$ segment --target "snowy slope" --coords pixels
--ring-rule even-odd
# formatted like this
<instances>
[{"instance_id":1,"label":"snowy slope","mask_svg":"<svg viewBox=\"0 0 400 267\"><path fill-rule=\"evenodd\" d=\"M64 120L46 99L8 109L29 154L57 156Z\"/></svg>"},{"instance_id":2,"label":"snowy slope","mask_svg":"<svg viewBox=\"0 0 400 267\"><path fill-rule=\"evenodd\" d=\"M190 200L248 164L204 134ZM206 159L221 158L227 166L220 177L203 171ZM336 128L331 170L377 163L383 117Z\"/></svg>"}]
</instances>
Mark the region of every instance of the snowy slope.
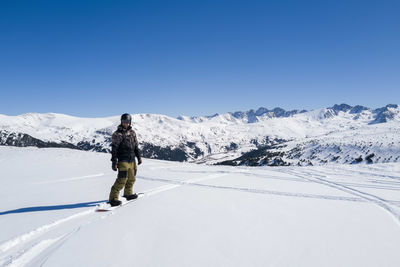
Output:
<instances>
[{"instance_id":1,"label":"snowy slope","mask_svg":"<svg viewBox=\"0 0 400 267\"><path fill-rule=\"evenodd\" d=\"M361 266L398 266L400 259L398 248L400 244L400 166L396 164L352 165L333 165L329 166L260 168L199 165L146 159L139 169L135 190L146 193L144 197L111 213L94 213L95 206L106 199L116 174L110 170L108 154L65 149L48 148L44 149L32 148L0 147L0 197L0 266Z\"/></svg>"},{"instance_id":2,"label":"snowy slope","mask_svg":"<svg viewBox=\"0 0 400 267\"><path fill-rule=\"evenodd\" d=\"M311 111L285 111L278 108L271 110L263 108L246 112L237 112L205 117L196 117L190 118L181 116L177 119L162 115L152 114L133 114L133 127L137 132L143 153L145 157L180 161L193 161L201 163L216 163L241 157L243 153L274 145L282 144L291 141L299 145L311 140L331 139L331 142L340 139L342 134L346 136L358 135L361 131L366 136L370 136L376 130L382 133L382 138L391 133L386 124L392 124L395 129L400 125L400 107L396 104L377 109L371 109L360 106L353 107L343 104ZM110 143L110 136L119 123L119 116L100 118L81 118L52 113L44 114L30 113L17 116L10 116L0 115L0 144L5 145L49 147L67 147L85 150L108 152ZM292 161L286 160L290 164L297 164ZM400 141L399 137L393 142ZM339 155L345 157L350 155ZM305 150L303 155L307 154Z\"/></svg>"},{"instance_id":3,"label":"snowy slope","mask_svg":"<svg viewBox=\"0 0 400 267\"><path fill-rule=\"evenodd\" d=\"M400 162L400 123L396 121L392 121L384 124L373 124L361 126L359 128L332 132L320 136L301 138L275 146L267 146L244 154L235 159L225 161L220 164L235 165L242 165L242 164L254 166L263 165L275 166L280 165L322 165L336 163L342 164L377 163Z\"/></svg>"}]
</instances>

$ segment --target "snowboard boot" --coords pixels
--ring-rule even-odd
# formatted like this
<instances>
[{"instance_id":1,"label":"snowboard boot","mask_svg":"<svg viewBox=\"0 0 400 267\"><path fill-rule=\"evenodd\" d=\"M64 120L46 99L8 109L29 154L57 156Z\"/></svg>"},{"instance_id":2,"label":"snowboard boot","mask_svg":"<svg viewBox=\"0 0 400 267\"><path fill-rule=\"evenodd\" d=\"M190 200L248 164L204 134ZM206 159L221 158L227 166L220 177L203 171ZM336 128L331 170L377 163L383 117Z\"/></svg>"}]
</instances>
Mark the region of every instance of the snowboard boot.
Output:
<instances>
[{"instance_id":1,"label":"snowboard boot","mask_svg":"<svg viewBox=\"0 0 400 267\"><path fill-rule=\"evenodd\" d=\"M112 207L121 205L123 203L119 200L110 200L109 203Z\"/></svg>"},{"instance_id":2,"label":"snowboard boot","mask_svg":"<svg viewBox=\"0 0 400 267\"><path fill-rule=\"evenodd\" d=\"M137 198L138 196L135 192L135 194L127 195L122 196L128 200L132 200Z\"/></svg>"}]
</instances>

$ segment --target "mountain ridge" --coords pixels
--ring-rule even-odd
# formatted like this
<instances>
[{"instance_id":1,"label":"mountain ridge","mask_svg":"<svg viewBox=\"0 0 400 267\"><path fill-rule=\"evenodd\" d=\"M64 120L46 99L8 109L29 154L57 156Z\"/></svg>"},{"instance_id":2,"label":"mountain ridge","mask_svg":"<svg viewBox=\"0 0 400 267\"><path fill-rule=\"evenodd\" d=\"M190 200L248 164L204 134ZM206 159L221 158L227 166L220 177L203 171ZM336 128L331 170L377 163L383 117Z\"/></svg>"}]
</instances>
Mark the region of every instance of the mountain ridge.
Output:
<instances>
[{"instance_id":1,"label":"mountain ridge","mask_svg":"<svg viewBox=\"0 0 400 267\"><path fill-rule=\"evenodd\" d=\"M337 104L331 107L308 111L302 110L293 110L289 111L279 108L269 109L261 107L256 110L230 112L211 116L195 117L187 117L181 116L174 118L157 114L132 114L133 126L137 133L143 155L150 158L184 161L213 164L225 163L233 165L242 164L249 164L249 160L242 160L246 153L276 146L304 142L309 139L330 138L336 133L362 129L372 135L375 128L388 128L384 125L393 122L396 128L400 121L400 109L398 104L389 104L381 108L373 109L359 105ZM119 123L119 116L113 116L102 118L83 118L57 113L27 113L16 116L0 115L0 145L51 147L66 147L76 149L104 152L110 152L111 135ZM281 160L285 162L280 165L299 163L282 155L283 151L288 155L293 153L280 149L274 159L281 158L272 164L269 160L253 160L254 165L275 165ZM340 163L349 163L349 159ZM298 145L297 149L306 147ZM309 159L301 158L308 163ZM318 163L311 160L311 164ZM277 153L269 151L273 155Z\"/></svg>"}]
</instances>

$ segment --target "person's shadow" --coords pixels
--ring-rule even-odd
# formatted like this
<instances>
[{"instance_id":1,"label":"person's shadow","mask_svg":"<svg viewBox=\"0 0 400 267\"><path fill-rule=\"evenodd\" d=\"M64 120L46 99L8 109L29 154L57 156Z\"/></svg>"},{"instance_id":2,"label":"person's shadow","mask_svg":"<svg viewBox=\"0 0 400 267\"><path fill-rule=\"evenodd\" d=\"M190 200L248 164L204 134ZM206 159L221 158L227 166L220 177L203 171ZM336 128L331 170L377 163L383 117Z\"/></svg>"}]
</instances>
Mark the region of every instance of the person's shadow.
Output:
<instances>
[{"instance_id":1,"label":"person's shadow","mask_svg":"<svg viewBox=\"0 0 400 267\"><path fill-rule=\"evenodd\" d=\"M24 208L17 209L1 212L0 211L0 216L3 215L19 213L35 212L44 211L58 210L69 209L84 208L89 207L93 207L100 203L107 202L107 200L103 200L99 201L87 202L82 203L70 204L63 205L45 206L28 207Z\"/></svg>"}]
</instances>

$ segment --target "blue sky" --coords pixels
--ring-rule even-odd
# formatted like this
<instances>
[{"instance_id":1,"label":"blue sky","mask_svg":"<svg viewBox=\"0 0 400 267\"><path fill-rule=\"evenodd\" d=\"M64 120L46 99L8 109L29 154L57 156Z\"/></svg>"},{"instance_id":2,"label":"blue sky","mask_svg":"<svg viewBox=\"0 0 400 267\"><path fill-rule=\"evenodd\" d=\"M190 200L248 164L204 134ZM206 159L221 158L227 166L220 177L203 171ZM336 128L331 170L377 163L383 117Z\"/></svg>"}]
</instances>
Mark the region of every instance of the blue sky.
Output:
<instances>
[{"instance_id":1,"label":"blue sky","mask_svg":"<svg viewBox=\"0 0 400 267\"><path fill-rule=\"evenodd\" d=\"M387 104L400 102L400 1L354 1L350 0L300 1L279 0L275 1L217 1L155 1L81 0L35 1L1 0L0 8L0 114L15 115L30 112L54 112L87 117L97 117L131 113L157 113L175 116L180 114L189 116L204 115L263 107L272 108L278 106L287 109L311 109L331 106L336 103L360 104L371 107L379 107Z\"/></svg>"}]
</instances>

